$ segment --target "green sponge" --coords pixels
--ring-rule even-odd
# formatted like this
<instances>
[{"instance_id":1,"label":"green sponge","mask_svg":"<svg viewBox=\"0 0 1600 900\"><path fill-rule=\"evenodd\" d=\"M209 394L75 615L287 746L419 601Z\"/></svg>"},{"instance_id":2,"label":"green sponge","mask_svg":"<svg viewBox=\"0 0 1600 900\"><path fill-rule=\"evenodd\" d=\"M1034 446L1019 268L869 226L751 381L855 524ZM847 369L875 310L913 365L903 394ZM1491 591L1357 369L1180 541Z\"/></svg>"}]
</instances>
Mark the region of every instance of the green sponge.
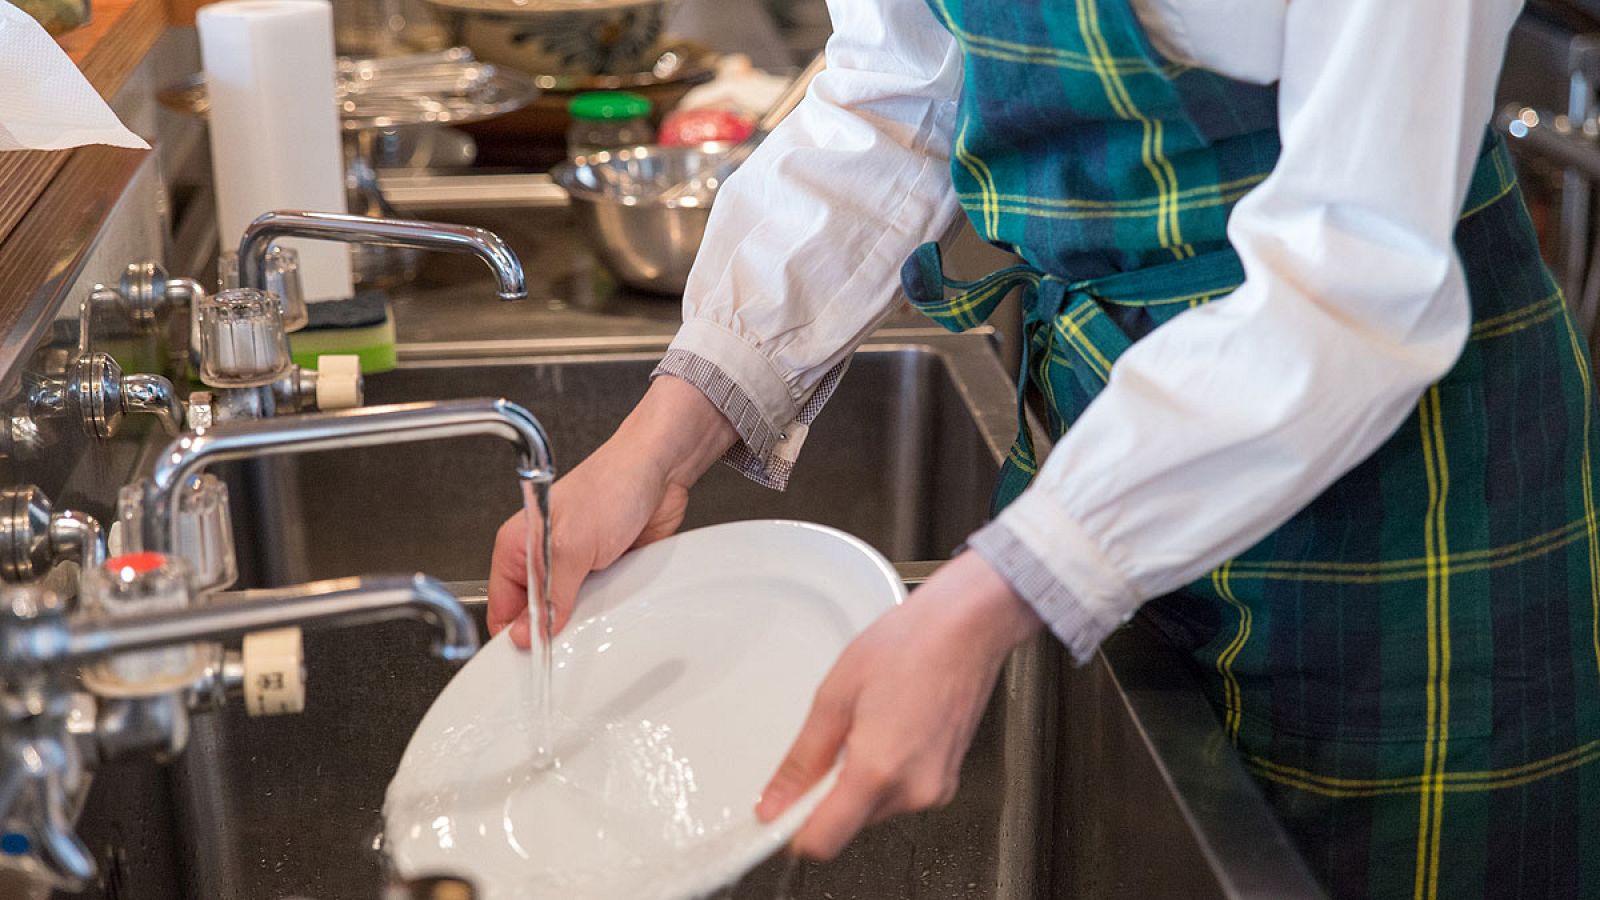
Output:
<instances>
[{"instance_id":1,"label":"green sponge","mask_svg":"<svg viewBox=\"0 0 1600 900\"><path fill-rule=\"evenodd\" d=\"M295 363L305 368L315 368L317 357L330 354L350 354L360 357L362 374L368 375L391 371L397 367L396 334L392 312L382 292L366 291L347 299L308 304L308 324L302 329L290 335L291 352Z\"/></svg>"}]
</instances>

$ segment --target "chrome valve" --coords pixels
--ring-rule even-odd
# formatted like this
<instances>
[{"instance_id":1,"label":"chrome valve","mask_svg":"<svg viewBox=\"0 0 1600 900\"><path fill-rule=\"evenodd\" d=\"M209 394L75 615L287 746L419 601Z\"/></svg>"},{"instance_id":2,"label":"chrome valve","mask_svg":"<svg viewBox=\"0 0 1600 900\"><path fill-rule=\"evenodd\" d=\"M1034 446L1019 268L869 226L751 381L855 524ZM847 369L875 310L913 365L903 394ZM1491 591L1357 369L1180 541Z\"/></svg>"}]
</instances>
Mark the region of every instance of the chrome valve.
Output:
<instances>
[{"instance_id":1,"label":"chrome valve","mask_svg":"<svg viewBox=\"0 0 1600 900\"><path fill-rule=\"evenodd\" d=\"M154 332L163 318L176 313L187 319L191 310L198 300L206 295L204 288L194 279L170 276L160 264L152 261L129 263L120 279L115 292L121 307L138 333Z\"/></svg>"},{"instance_id":2,"label":"chrome valve","mask_svg":"<svg viewBox=\"0 0 1600 900\"><path fill-rule=\"evenodd\" d=\"M82 717L72 670L46 667L8 667L0 709L0 823L10 844L27 849L26 867L37 880L64 890L80 890L96 873L93 858L72 827L76 809L87 787L87 773L74 727ZM0 595L0 634L10 658L13 639L62 626L66 618L66 600L40 585L7 586Z\"/></svg>"},{"instance_id":3,"label":"chrome valve","mask_svg":"<svg viewBox=\"0 0 1600 900\"><path fill-rule=\"evenodd\" d=\"M100 524L92 517L70 510L57 511L39 488L28 485L0 490L0 579L14 584L43 578L59 563L71 561L86 569L97 567L106 558L106 539Z\"/></svg>"},{"instance_id":4,"label":"chrome valve","mask_svg":"<svg viewBox=\"0 0 1600 900\"><path fill-rule=\"evenodd\" d=\"M191 395L188 422L190 428L205 428L231 420L265 418L280 414L343 409L361 405L363 385L357 356L322 356L316 370L293 364L282 312L272 293L252 288L231 288L203 301L199 313L201 378L212 390Z\"/></svg>"},{"instance_id":5,"label":"chrome valve","mask_svg":"<svg viewBox=\"0 0 1600 900\"><path fill-rule=\"evenodd\" d=\"M272 384L274 401L279 412L330 412L362 406L365 385L360 368L360 357L353 355L329 355L319 356L316 370L297 366L285 377Z\"/></svg>"},{"instance_id":6,"label":"chrome valve","mask_svg":"<svg viewBox=\"0 0 1600 900\"><path fill-rule=\"evenodd\" d=\"M64 418L75 420L89 437L104 439L114 436L124 416L131 414L154 415L169 435L179 433L185 417L183 403L171 381L159 375L137 373L125 376L119 365L108 353L81 353L68 364L64 378L42 378L29 388L27 418L34 421Z\"/></svg>"}]
</instances>

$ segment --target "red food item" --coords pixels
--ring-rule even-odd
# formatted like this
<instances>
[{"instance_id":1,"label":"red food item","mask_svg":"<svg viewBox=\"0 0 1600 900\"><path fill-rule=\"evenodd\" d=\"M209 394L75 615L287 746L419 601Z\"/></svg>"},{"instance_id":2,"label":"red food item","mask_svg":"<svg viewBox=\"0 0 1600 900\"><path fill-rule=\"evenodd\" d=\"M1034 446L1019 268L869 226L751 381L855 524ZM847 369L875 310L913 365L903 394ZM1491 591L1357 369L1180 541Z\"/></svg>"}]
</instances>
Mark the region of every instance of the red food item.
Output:
<instances>
[{"instance_id":1,"label":"red food item","mask_svg":"<svg viewBox=\"0 0 1600 900\"><path fill-rule=\"evenodd\" d=\"M703 108L675 111L666 117L660 129L657 143L668 146L694 146L706 143L719 142L737 143L752 134L755 128L754 120L728 109Z\"/></svg>"}]
</instances>

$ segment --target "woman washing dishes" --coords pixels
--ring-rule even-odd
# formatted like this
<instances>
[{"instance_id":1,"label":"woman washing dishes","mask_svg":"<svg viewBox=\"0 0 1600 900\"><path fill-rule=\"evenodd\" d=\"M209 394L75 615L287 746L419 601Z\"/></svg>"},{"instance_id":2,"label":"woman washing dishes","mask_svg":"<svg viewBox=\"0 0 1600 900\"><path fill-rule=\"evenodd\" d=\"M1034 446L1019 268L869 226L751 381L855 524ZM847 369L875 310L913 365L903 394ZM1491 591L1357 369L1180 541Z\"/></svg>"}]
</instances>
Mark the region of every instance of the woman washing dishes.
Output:
<instances>
[{"instance_id":1,"label":"woman washing dishes","mask_svg":"<svg viewBox=\"0 0 1600 900\"><path fill-rule=\"evenodd\" d=\"M1537 249L1504 147L1485 130L1516 0L834 0L829 65L808 98L721 193L685 301L686 322L646 396L615 436L554 487L554 597L564 620L584 576L679 526L694 481L720 458L765 484L781 488L851 351L890 310L899 284L926 314L955 331L979 325L1009 290L1025 299L1024 390L1038 400L1057 443L1045 457L1022 431L997 485L996 515L952 562L848 648L819 692L806 725L757 810L771 818L843 757L842 777L793 841L803 855L832 857L867 823L944 802L1007 651L1046 627L1081 661L1137 610L1196 661L1225 730L1324 885L1341 897L1600 897L1600 525L1594 480L1600 446L1590 362ZM944 278L935 241L963 210L980 235L1026 261L969 284ZM495 556L490 623L527 643L521 515L503 527Z\"/></svg>"}]
</instances>

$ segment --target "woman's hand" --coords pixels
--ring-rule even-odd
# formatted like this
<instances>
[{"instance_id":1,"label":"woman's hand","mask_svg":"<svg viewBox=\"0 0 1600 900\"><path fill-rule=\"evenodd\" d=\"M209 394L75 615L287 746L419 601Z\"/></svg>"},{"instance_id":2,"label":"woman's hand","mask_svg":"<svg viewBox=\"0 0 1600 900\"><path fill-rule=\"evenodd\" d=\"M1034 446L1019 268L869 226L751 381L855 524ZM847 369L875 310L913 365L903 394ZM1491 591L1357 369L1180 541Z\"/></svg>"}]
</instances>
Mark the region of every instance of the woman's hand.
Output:
<instances>
[{"instance_id":1,"label":"woman's hand","mask_svg":"<svg viewBox=\"0 0 1600 900\"><path fill-rule=\"evenodd\" d=\"M605 444L551 488L552 548L551 593L555 610L555 629L559 631L571 617L579 586L588 573L607 567L628 550L673 534L683 521L690 487L732 444L736 436L728 422L697 388L667 375L656 380L638 406ZM529 647L531 632L527 606L527 521L520 511L502 525L496 538L489 584L488 621L492 635L511 625L512 639L519 647Z\"/></svg>"},{"instance_id":2,"label":"woman's hand","mask_svg":"<svg viewBox=\"0 0 1600 900\"><path fill-rule=\"evenodd\" d=\"M820 687L804 727L757 806L758 818L770 822L843 759L838 782L795 836L790 847L799 854L817 859L831 859L865 826L894 815L944 805L955 795L962 761L1009 651L1040 628L1041 621L982 558L969 551L947 564L901 606L884 615L851 643Z\"/></svg>"}]
</instances>

